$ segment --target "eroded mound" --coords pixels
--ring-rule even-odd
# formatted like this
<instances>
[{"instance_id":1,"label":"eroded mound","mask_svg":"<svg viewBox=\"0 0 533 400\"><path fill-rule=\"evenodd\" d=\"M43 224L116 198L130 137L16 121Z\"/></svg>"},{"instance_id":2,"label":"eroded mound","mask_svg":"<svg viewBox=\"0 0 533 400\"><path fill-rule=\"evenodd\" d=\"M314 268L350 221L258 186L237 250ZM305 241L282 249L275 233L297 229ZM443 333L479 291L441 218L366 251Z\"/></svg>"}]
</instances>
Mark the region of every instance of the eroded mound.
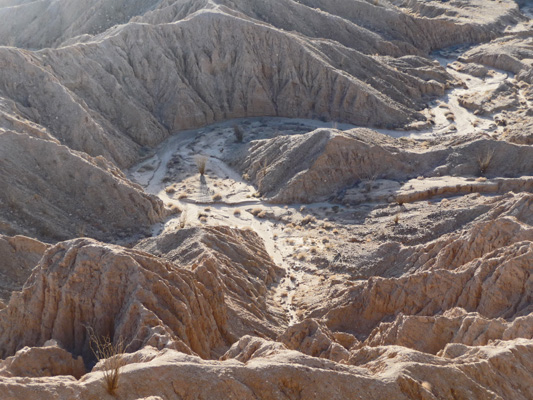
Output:
<instances>
[{"instance_id":1,"label":"eroded mound","mask_svg":"<svg viewBox=\"0 0 533 400\"><path fill-rule=\"evenodd\" d=\"M6 309L1 311L0 330L2 357L8 356L24 346L39 346L52 339L57 341L70 352L83 355L86 361L92 359L89 340L89 331L100 337L110 337L116 341L123 340L127 349L131 351L150 345L160 348L171 348L208 358L218 355L245 333L274 337L286 323L278 307L267 302L268 286L282 271L273 264L253 232L235 231L229 228L213 228L206 231L196 230L180 232L182 238L198 243L206 243L216 250L209 250L206 244L194 250L177 240L172 248L178 253L186 253L186 259L174 263L146 253L105 244L88 239L80 239L58 244L47 251L20 292L15 293ZM167 244L172 239L167 236L159 239ZM234 252L227 252L231 242Z\"/></svg>"},{"instance_id":2,"label":"eroded mound","mask_svg":"<svg viewBox=\"0 0 533 400\"><path fill-rule=\"evenodd\" d=\"M228 161L252 180L264 197L275 203L309 203L335 198L339 201L354 202L368 201L373 197L379 200L406 202L421 199L425 194L419 193L419 198L408 189L396 183L419 177L449 177L451 187L445 191L445 182L426 188L431 190L425 195L430 198L434 187L436 195L460 193L481 192L505 193L516 188L521 191L531 190L531 182L523 179L518 181L497 181L492 186L485 180L476 183L473 179L462 189L453 177L459 176L472 177L520 177L533 171L531 146L520 146L501 141L474 138L453 147L438 145L422 151L390 137L368 129L355 129L347 131L319 129L309 133L297 135L280 135L274 138L253 141L244 149L229 156ZM388 179L383 190L372 191L377 179ZM378 181L376 189L381 189ZM477 183L480 187L474 190Z\"/></svg>"},{"instance_id":3,"label":"eroded mound","mask_svg":"<svg viewBox=\"0 0 533 400\"><path fill-rule=\"evenodd\" d=\"M131 236L135 234L147 234L151 229L151 225L161 220L166 214L162 202L157 198L143 192L141 188L126 179L123 173L112 164L102 157L93 158L84 153L75 152L55 141L33 137L27 134L0 130L0 184L3 189L0 193L0 231L9 234L25 234L48 240L59 240L86 235L107 240L116 240L121 236Z\"/></svg>"}]
</instances>

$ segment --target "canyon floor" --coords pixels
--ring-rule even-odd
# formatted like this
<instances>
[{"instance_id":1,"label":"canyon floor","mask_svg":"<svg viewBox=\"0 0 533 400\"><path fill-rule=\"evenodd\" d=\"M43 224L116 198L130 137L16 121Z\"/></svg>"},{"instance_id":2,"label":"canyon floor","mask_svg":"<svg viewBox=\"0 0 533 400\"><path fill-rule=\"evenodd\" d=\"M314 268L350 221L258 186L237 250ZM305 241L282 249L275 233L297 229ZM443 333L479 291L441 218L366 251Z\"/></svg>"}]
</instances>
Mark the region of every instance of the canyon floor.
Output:
<instances>
[{"instance_id":1,"label":"canyon floor","mask_svg":"<svg viewBox=\"0 0 533 400\"><path fill-rule=\"evenodd\" d=\"M404 399L533 399L533 5L526 1L278 0L58 1L0 0L0 109L0 399Z\"/></svg>"}]
</instances>

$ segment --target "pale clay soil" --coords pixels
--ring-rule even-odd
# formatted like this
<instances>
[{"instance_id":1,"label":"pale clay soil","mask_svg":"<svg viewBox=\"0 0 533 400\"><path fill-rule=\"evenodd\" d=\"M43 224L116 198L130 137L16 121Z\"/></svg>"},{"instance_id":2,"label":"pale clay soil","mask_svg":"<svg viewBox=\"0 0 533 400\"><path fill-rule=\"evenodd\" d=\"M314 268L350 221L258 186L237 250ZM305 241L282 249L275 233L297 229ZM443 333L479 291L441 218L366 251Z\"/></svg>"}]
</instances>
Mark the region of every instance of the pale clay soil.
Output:
<instances>
[{"instance_id":1,"label":"pale clay soil","mask_svg":"<svg viewBox=\"0 0 533 400\"><path fill-rule=\"evenodd\" d=\"M143 186L146 191L161 198L176 213L164 222L153 227L153 235L197 225L222 225L253 230L259 234L274 262L286 270L286 275L276 287L274 297L285 309L292 325L299 320L298 307L293 304L296 292L304 297L309 288L319 285L327 278L334 279L339 269L334 266L343 264L343 249L355 243L367 251L401 234L402 229L411 232L409 226L415 227L432 221L431 213L492 201L489 196L470 195L465 199L460 196L443 200L439 198L403 206L391 201L391 196L470 183L474 178L448 177L410 180L402 184L390 181L374 181L369 202L351 206L329 202L309 204L274 205L263 201L253 185L225 162L225 151L233 151L237 146L234 129L237 124L244 133L244 142L283 135L304 133L324 127L346 130L356 127L348 124L327 123L313 120L263 117L234 120L180 133L171 137L159 146L153 155L130 169L128 177ZM432 101L424 112L435 123L431 126L408 131L376 130L394 137L405 137L423 144L426 139L466 135L482 131L497 134L500 129L493 121L494 115L479 116L461 106L458 101L459 96L481 94L493 90L503 82L512 80L513 76L507 72L491 70L485 78L478 78L455 70L452 65L465 48L444 49L433 56L461 84L447 91L442 98ZM197 160L199 156L207 159L205 175L201 176L198 171ZM343 280L355 280L348 272L342 276ZM358 252L351 249L352 256Z\"/></svg>"}]
</instances>

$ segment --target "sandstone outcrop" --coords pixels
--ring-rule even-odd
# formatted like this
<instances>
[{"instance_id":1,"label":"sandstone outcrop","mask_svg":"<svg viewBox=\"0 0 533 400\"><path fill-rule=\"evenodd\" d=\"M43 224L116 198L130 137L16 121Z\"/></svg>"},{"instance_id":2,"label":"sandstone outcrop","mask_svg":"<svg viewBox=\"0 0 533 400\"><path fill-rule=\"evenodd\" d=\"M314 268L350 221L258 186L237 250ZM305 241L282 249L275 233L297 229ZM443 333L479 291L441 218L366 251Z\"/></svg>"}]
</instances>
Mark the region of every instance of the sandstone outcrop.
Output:
<instances>
[{"instance_id":1,"label":"sandstone outcrop","mask_svg":"<svg viewBox=\"0 0 533 400\"><path fill-rule=\"evenodd\" d=\"M473 140L454 147L437 146L422 152L407 148L398 140L368 129L353 129L345 132L333 129L320 129L302 135L283 135L270 139L252 141L246 149L229 157L229 161L238 168L254 182L263 196L273 203L291 203L319 201L335 197L342 202L348 189L363 181L366 197L372 197L368 193L377 178L400 181L422 175L435 176L519 176L530 173L533 169L531 148L527 146L518 146L506 142L483 139ZM531 191L531 183L528 179L508 180L504 179L491 182L467 182L462 189L451 179L449 194L478 192L504 193L512 190ZM426 197L447 194L446 184L439 183L432 195L430 187ZM409 201L410 189L405 191L395 190L399 202ZM417 200L425 197L422 192Z\"/></svg>"},{"instance_id":2,"label":"sandstone outcrop","mask_svg":"<svg viewBox=\"0 0 533 400\"><path fill-rule=\"evenodd\" d=\"M459 59L468 62L473 62L513 73L518 81L524 81L533 85L533 66L530 61L533 57L533 51L531 48L531 39L530 35L516 34L497 39L486 44L478 46L467 52Z\"/></svg>"},{"instance_id":3,"label":"sandstone outcrop","mask_svg":"<svg viewBox=\"0 0 533 400\"><path fill-rule=\"evenodd\" d=\"M246 334L275 337L285 323L284 317L276 307L267 303L267 285L282 271L272 263L254 233L223 228L212 228L204 234L200 231L189 231L180 237L200 243L204 242L218 251L209 251L206 245L190 249L186 244L178 250L193 258L174 263L143 252L104 244L88 239L79 239L54 245L45 254L21 291L14 294L8 306L1 311L0 328L0 349L3 357L11 355L23 346L39 346L52 338L73 354L83 356L86 361L93 358L89 347L89 328L99 337L111 337L113 341L124 340L128 352L149 345L162 348L171 348L208 358L223 352L238 338ZM46 310L36 318L36 310Z\"/></svg>"},{"instance_id":4,"label":"sandstone outcrop","mask_svg":"<svg viewBox=\"0 0 533 400\"><path fill-rule=\"evenodd\" d=\"M151 225L161 220L166 214L162 203L158 198L146 194L137 186L127 180L122 172L104 158L93 158L60 145L53 141L34 137L26 134L0 130L0 185L3 189L0 193L0 232L8 234L26 234L50 241L64 240L70 238L85 235L101 239L114 240L121 236L126 236L150 231Z\"/></svg>"},{"instance_id":5,"label":"sandstone outcrop","mask_svg":"<svg viewBox=\"0 0 533 400\"><path fill-rule=\"evenodd\" d=\"M81 356L76 359L68 352L58 346L54 341L46 342L43 347L25 347L17 352L14 356L6 358L4 361L0 362L0 376L11 377L28 377L32 378L58 376L61 375L71 375L78 379L86 373L85 367Z\"/></svg>"},{"instance_id":6,"label":"sandstone outcrop","mask_svg":"<svg viewBox=\"0 0 533 400\"><path fill-rule=\"evenodd\" d=\"M265 248L260 237L255 232L248 230L240 230L222 227L214 227L182 229L141 241L135 248L169 260L200 275L198 267L202 266L213 275L215 270L220 285L217 290L224 293L225 301L229 306L227 311L231 333L237 338L252 332L259 336L275 337L286 323L284 313L279 306L273 303L269 294L269 290L285 271L274 263Z\"/></svg>"},{"instance_id":7,"label":"sandstone outcrop","mask_svg":"<svg viewBox=\"0 0 533 400\"><path fill-rule=\"evenodd\" d=\"M34 48L60 46L33 52L1 47L0 96L15 105L15 118L26 119L73 149L95 156L102 155L122 167L129 166L171 133L231 118L266 115L334 119L361 125L399 126L425 118L417 112L423 108L429 96L442 95L453 80L443 69L422 56L425 51L455 43L488 40L507 25L520 20L515 3L507 0L495 7L466 8L432 4L431 18L426 18L427 11L419 11L423 17L412 16L419 3L401 4L408 12L390 5L372 4L361 1L332 5L323 1L295 2L284 0L276 4L257 2L196 1L155 3L99 1L95 6L72 0L68 5L52 0L35 3L10 2L1 8L2 18L10 23L2 26L0 36L6 44ZM464 23L473 12L484 17L481 24ZM142 42L143 51L136 50L136 45ZM48 21L43 33L42 20ZM310 18L299 19L301 12ZM63 18L57 20L58 8ZM13 129L10 122L3 127ZM16 27L25 26L23 33ZM448 17L455 12L457 19Z\"/></svg>"},{"instance_id":8,"label":"sandstone outcrop","mask_svg":"<svg viewBox=\"0 0 533 400\"><path fill-rule=\"evenodd\" d=\"M225 399L233 397L241 399L320 399L329 398L337 400L350 398L373 399L391 398L400 399L426 398L431 399L451 399L467 393L469 398L479 400L493 397L526 400L532 396L530 375L532 351L531 341L518 339L510 341L497 342L489 346L481 347L449 344L439 357L396 346L378 347L365 347L352 353L347 365L312 357L293 351L280 349L269 355L255 357L244 363L231 359L224 361L207 361L169 349L159 352L149 346L126 358L128 364L122 374L117 396L126 399L137 399L152 396L167 397ZM45 384L41 379L26 380L27 385L21 385L20 380L0 378L0 390L15 399L23 399L38 390L42 399L65 398L87 399L107 396L100 371L85 375L79 382L68 377L49 378Z\"/></svg>"},{"instance_id":9,"label":"sandstone outcrop","mask_svg":"<svg viewBox=\"0 0 533 400\"><path fill-rule=\"evenodd\" d=\"M32 270L38 263L48 246L42 242L23 236L8 237L0 235L0 301L4 304L8 302L12 292L21 289L24 283L30 275Z\"/></svg>"},{"instance_id":10,"label":"sandstone outcrop","mask_svg":"<svg viewBox=\"0 0 533 400\"><path fill-rule=\"evenodd\" d=\"M281 342L288 348L293 350L297 350L303 353L314 357L330 359L338 362L349 358L349 354L348 350L336 342L334 335L326 326L322 326L319 322L313 319L308 319L291 326L277 339Z\"/></svg>"}]
</instances>

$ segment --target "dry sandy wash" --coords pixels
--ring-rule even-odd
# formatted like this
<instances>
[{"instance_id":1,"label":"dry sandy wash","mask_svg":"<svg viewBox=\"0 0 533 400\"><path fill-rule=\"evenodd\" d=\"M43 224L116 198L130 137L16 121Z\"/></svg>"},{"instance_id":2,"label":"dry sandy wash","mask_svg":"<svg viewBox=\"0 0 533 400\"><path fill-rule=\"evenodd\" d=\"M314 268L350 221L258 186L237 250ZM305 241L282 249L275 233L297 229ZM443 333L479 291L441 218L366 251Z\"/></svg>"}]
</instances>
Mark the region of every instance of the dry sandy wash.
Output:
<instances>
[{"instance_id":1,"label":"dry sandy wash","mask_svg":"<svg viewBox=\"0 0 533 400\"><path fill-rule=\"evenodd\" d=\"M532 400L533 392L533 2L516 0L0 0L0 400L54 399L197 400L497 399Z\"/></svg>"}]
</instances>

